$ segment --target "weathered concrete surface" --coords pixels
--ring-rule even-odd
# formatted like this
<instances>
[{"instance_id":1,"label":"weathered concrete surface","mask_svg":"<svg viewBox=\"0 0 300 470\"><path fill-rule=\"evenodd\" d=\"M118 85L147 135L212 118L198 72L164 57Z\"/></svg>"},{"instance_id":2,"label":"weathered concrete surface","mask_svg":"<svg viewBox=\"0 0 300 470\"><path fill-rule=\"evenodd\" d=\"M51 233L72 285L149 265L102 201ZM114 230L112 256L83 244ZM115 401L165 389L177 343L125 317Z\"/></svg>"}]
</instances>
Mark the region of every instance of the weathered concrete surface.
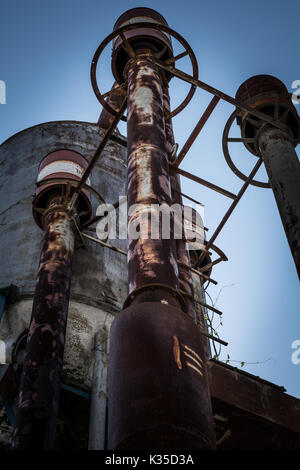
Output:
<instances>
[{"instance_id":1,"label":"weathered concrete surface","mask_svg":"<svg viewBox=\"0 0 300 470\"><path fill-rule=\"evenodd\" d=\"M89 435L89 444L88 446L89 450L105 450L106 432L107 395L108 390L107 389L108 383L107 379L108 363L107 347L108 345L108 337L107 330L103 328L95 336L95 342L93 350L94 356L93 382L91 396L90 418Z\"/></svg>"},{"instance_id":2,"label":"weathered concrete surface","mask_svg":"<svg viewBox=\"0 0 300 470\"><path fill-rule=\"evenodd\" d=\"M39 162L50 152L60 149L69 149L79 152L89 160L99 143L104 131L99 129L96 124L65 121L42 124L23 131L9 139L0 146L0 161L1 171L5 178L1 178L0 185L1 198L0 203L0 256L3 261L0 276L0 285L7 285L12 279L17 286L21 295L33 294L40 252L42 233L33 220L31 206ZM88 298L94 304L105 302L107 298L119 305L126 288L126 264L119 254L104 250L91 242L87 242L88 250L77 252L74 260L71 296L84 299L89 303ZM103 159L96 164L91 177L92 185L101 195L106 203L114 203L121 194L125 194L126 150L115 143L110 142L103 153ZM94 201L94 210L97 205Z\"/></svg>"},{"instance_id":3,"label":"weathered concrete surface","mask_svg":"<svg viewBox=\"0 0 300 470\"><path fill-rule=\"evenodd\" d=\"M80 153L89 160L99 144L104 131L95 124L71 121L61 121L42 124L20 132L3 143L0 147L0 164L3 177L0 182L0 256L2 268L0 274L0 286L12 283L18 287L18 303L6 307L2 320L0 331L0 340L13 336L17 337L29 324L33 296L39 262L42 238L42 231L36 226L32 214L32 202L38 169L41 159L51 152L60 149L69 149ZM64 364L64 380L88 388L91 384L90 365L92 345L95 333L111 315L120 310L127 295L127 282L126 257L100 246L91 241L86 241L87 250L76 250L74 255L67 339ZM96 165L91 176L92 185L107 203L114 203L120 196L125 194L126 166L126 150L118 144L109 142L103 153L103 157ZM118 247L126 248L126 241L117 241ZM85 231L96 237L95 229ZM93 208L95 214L97 203L94 199Z\"/></svg>"},{"instance_id":4,"label":"weathered concrete surface","mask_svg":"<svg viewBox=\"0 0 300 470\"><path fill-rule=\"evenodd\" d=\"M90 389L92 384L93 364L92 350L94 345L94 334L105 325L109 330L115 312L110 312L101 308L88 305L71 300L69 306L64 363L62 382L74 385L84 389ZM10 337L13 335L17 336L27 328L30 321L32 306L32 299L23 299L8 307L6 313L1 322L1 337ZM10 362L10 356L7 361Z\"/></svg>"}]
</instances>

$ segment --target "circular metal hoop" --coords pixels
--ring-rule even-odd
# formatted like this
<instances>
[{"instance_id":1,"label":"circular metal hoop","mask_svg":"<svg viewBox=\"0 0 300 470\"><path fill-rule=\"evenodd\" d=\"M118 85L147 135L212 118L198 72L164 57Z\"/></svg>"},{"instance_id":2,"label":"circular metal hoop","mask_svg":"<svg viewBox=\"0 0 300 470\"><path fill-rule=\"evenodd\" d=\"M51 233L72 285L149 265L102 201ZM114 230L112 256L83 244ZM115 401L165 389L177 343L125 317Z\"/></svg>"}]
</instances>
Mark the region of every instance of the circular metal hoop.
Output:
<instances>
[{"instance_id":1,"label":"circular metal hoop","mask_svg":"<svg viewBox=\"0 0 300 470\"><path fill-rule=\"evenodd\" d=\"M118 112L107 103L100 91L97 83L96 72L97 66L100 56L105 48L114 38L127 31L134 29L147 28L156 29L164 32L175 38L183 47L190 59L193 70L193 78L198 80L198 66L196 58L190 46L182 36L170 28L162 24L145 22L141 22L123 26L120 28L114 31L104 39L97 49L92 60L90 76L91 76L91 81L94 92L98 100L105 109L113 115L117 116ZM192 84L186 97L180 105L168 115L168 118L172 118L185 108L192 98L196 90L196 86ZM126 117L122 116L121 121L127 121Z\"/></svg>"},{"instance_id":2,"label":"circular metal hoop","mask_svg":"<svg viewBox=\"0 0 300 470\"><path fill-rule=\"evenodd\" d=\"M76 187L78 183L78 181L74 181L73 179L65 178L50 178L36 183L37 187L41 186L45 181L50 184L52 183L56 183L59 185L69 184L71 186ZM90 192L97 200L100 203L105 203L103 199L97 191L89 185L85 183L83 186L83 188Z\"/></svg>"},{"instance_id":3,"label":"circular metal hoop","mask_svg":"<svg viewBox=\"0 0 300 470\"><path fill-rule=\"evenodd\" d=\"M58 185L56 186L61 186L68 185L72 187L76 188L78 182L72 179L66 178L50 178L36 183L36 187L40 187L43 183L44 185L46 180L47 184L52 184L54 183ZM91 193L95 198L99 204L105 204L105 202L99 193L93 188L87 184L85 183L83 186L83 188ZM45 210L40 208L33 205L33 216L39 226L38 220L39 216L38 214L44 215ZM64 207L67 211L67 205L68 201L66 201L65 205L61 207Z\"/></svg>"},{"instance_id":4,"label":"circular metal hoop","mask_svg":"<svg viewBox=\"0 0 300 470\"><path fill-rule=\"evenodd\" d=\"M229 138L229 133L234 120L240 112L239 110L235 110L231 115L228 120L223 131L222 144L224 156L229 167L238 177L244 181L247 181L248 177L237 168L233 162L229 152L228 146ZM269 182L263 182L252 179L249 184L263 188L269 188L271 187ZM242 138L241 140L237 140L237 142L243 142ZM257 153L255 157L261 158Z\"/></svg>"}]
</instances>

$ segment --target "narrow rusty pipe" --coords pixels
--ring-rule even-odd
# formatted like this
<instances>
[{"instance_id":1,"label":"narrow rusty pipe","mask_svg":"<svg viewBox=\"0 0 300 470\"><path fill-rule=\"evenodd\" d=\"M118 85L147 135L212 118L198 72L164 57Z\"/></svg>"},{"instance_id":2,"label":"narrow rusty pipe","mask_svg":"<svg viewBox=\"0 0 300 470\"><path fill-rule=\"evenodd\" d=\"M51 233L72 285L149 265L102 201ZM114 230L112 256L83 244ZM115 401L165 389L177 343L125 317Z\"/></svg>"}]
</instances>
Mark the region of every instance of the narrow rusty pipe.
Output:
<instances>
[{"instance_id":1,"label":"narrow rusty pipe","mask_svg":"<svg viewBox=\"0 0 300 470\"><path fill-rule=\"evenodd\" d=\"M179 278L179 288L186 294L184 298L186 306L186 312L197 324L198 322L202 331L207 331L207 326L203 314L202 308L194 302L192 301L190 297L195 298L194 286L191 272L184 268L182 264L178 264ZM172 122L172 118L165 120L166 138L166 145L170 164L173 164L176 160L176 156L173 152L175 141ZM172 196L172 204L179 204L182 208L183 204L181 193L180 174L170 171L170 180ZM186 243L184 239L176 239L176 258L186 265L191 266L189 251L186 248ZM203 355L204 359L208 359L211 357L211 353L209 341L205 336L201 338L204 350ZM168 90L168 84L164 88L164 107L166 115L170 113L170 98Z\"/></svg>"},{"instance_id":2,"label":"narrow rusty pipe","mask_svg":"<svg viewBox=\"0 0 300 470\"><path fill-rule=\"evenodd\" d=\"M58 411L60 384L60 374L62 369L71 277L71 269L74 246L74 236L71 219L64 210L56 209L50 203L50 210L44 224L44 233L39 267L23 368L15 424L12 441L12 449L24 450L37 449L45 450L54 448L55 438L56 420Z\"/></svg>"},{"instance_id":3,"label":"narrow rusty pipe","mask_svg":"<svg viewBox=\"0 0 300 470\"><path fill-rule=\"evenodd\" d=\"M300 280L300 167L298 157L294 147L294 141L289 132L285 132L272 126L265 126L260 132L258 139L259 148L261 153L274 195L280 215L299 278Z\"/></svg>"},{"instance_id":4,"label":"narrow rusty pipe","mask_svg":"<svg viewBox=\"0 0 300 470\"><path fill-rule=\"evenodd\" d=\"M184 268L180 263L178 267L179 288L188 295L184 298L187 314L197 323L197 318L194 304L190 297L194 298L194 290L193 283L190 271ZM182 232L183 238L179 239L176 239L176 257L183 263L188 266L190 266L190 259L189 254L186 248L186 244L184 236L183 215L181 212L180 217L181 219L176 222L182 227ZM176 159L176 155L172 153L175 145L175 141L171 117L165 121L166 137L166 147L170 164L174 163ZM181 193L180 176L174 172L170 172L170 180L172 199L172 204L177 204L183 209L183 203ZM170 113L170 98L168 90L168 85L166 84L163 90L164 107L166 115Z\"/></svg>"},{"instance_id":5,"label":"narrow rusty pipe","mask_svg":"<svg viewBox=\"0 0 300 470\"><path fill-rule=\"evenodd\" d=\"M294 106L287 88L283 82L274 76L264 74L251 77L241 84L236 93L236 100L243 104L248 102L255 111L263 111L271 121L259 120L253 120L253 116L245 110L237 115L237 123L240 127L245 147L252 153L260 157L264 164L269 178L269 184L272 188L277 205L299 278L300 278L300 171L299 160L295 149L300 133L300 120L295 106Z\"/></svg>"}]
</instances>

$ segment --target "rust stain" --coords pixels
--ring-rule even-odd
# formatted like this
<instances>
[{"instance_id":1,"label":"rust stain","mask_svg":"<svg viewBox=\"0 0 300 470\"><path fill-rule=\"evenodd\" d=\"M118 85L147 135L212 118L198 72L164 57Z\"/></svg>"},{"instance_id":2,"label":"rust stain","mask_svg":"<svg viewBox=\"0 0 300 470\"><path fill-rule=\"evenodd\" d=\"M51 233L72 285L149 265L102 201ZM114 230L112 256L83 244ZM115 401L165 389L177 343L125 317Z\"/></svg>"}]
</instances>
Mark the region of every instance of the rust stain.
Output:
<instances>
[{"instance_id":1,"label":"rust stain","mask_svg":"<svg viewBox=\"0 0 300 470\"><path fill-rule=\"evenodd\" d=\"M202 365L203 363L203 361L199 355L191 348L184 344L183 343L183 347L193 354L198 360Z\"/></svg>"},{"instance_id":2,"label":"rust stain","mask_svg":"<svg viewBox=\"0 0 300 470\"><path fill-rule=\"evenodd\" d=\"M183 351L185 356L189 357L192 360L200 367L201 370L202 368L202 364L193 356L185 351Z\"/></svg>"},{"instance_id":3,"label":"rust stain","mask_svg":"<svg viewBox=\"0 0 300 470\"><path fill-rule=\"evenodd\" d=\"M179 369L181 370L182 369L182 365L180 357L180 346L179 341L177 336L173 336L174 343L173 344L173 352L174 358L178 368Z\"/></svg>"},{"instance_id":4,"label":"rust stain","mask_svg":"<svg viewBox=\"0 0 300 470\"><path fill-rule=\"evenodd\" d=\"M200 370L194 365L189 362L186 362L187 366L188 366L194 370L202 377L203 375L202 371Z\"/></svg>"}]
</instances>

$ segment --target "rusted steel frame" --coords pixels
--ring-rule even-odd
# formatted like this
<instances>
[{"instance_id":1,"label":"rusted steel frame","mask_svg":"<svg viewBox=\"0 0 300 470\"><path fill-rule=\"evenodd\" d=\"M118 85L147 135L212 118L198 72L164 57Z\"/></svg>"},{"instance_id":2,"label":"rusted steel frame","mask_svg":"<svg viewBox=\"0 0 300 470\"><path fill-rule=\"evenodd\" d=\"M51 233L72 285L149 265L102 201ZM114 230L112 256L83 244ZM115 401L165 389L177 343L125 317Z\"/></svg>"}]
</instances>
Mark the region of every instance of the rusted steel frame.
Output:
<instances>
[{"instance_id":1,"label":"rusted steel frame","mask_svg":"<svg viewBox=\"0 0 300 470\"><path fill-rule=\"evenodd\" d=\"M72 186L76 185L76 181L69 178L47 178L47 184L56 183L63 185L64 184ZM93 188L85 183L82 188L85 189L91 193L97 199L99 203L104 203L104 202L102 198L98 192ZM36 186L39 187L43 185L45 181L38 181L40 182L36 182ZM41 207L37 209L40 211Z\"/></svg>"},{"instance_id":2,"label":"rusted steel frame","mask_svg":"<svg viewBox=\"0 0 300 470\"><path fill-rule=\"evenodd\" d=\"M204 112L193 130L181 150L174 164L174 167L178 167L181 163L194 142L204 126L220 100L220 97L214 96Z\"/></svg>"},{"instance_id":3,"label":"rusted steel frame","mask_svg":"<svg viewBox=\"0 0 300 470\"><path fill-rule=\"evenodd\" d=\"M219 343L224 346L228 346L228 342L227 342L216 337L208 333L207 333L199 328L199 330L200 334L201 334L206 337L218 343Z\"/></svg>"},{"instance_id":4,"label":"rusted steel frame","mask_svg":"<svg viewBox=\"0 0 300 470\"><path fill-rule=\"evenodd\" d=\"M234 194L216 185L186 171L176 167L173 164L171 167L171 171L174 171L185 177L205 186L219 193L232 199L236 199L237 196Z\"/></svg>"},{"instance_id":5,"label":"rusted steel frame","mask_svg":"<svg viewBox=\"0 0 300 470\"><path fill-rule=\"evenodd\" d=\"M81 230L83 230L89 226L97 222L105 217L107 217L107 215L100 215L92 217L90 220L89 220L80 226ZM111 205L115 208L113 209L117 209L118 208L120 204L120 199L113 204ZM108 213L112 211L113 210L112 208L107 210Z\"/></svg>"},{"instance_id":6,"label":"rusted steel frame","mask_svg":"<svg viewBox=\"0 0 300 470\"><path fill-rule=\"evenodd\" d=\"M181 290L178 291L183 295L191 298L192 301L210 310L219 315L223 315L223 312L207 304L196 299L185 292Z\"/></svg>"},{"instance_id":7,"label":"rusted steel frame","mask_svg":"<svg viewBox=\"0 0 300 470\"><path fill-rule=\"evenodd\" d=\"M169 166L165 143L165 126L163 110L163 103L162 80L157 67L149 61L148 57L142 56L128 64L128 94L127 98L128 110L127 128L128 154L128 208L139 205L135 212L128 217L128 271L129 293L147 284L156 283L165 284L177 290L178 284L177 265L176 261L173 228L171 223L170 239L163 238L161 223L159 230L158 239L151 238L151 224L148 224L148 232L145 237L132 238L130 231L138 222L141 227L145 216L148 221L148 206L155 204L159 207L163 205L171 206L171 198L169 178Z\"/></svg>"},{"instance_id":8,"label":"rusted steel frame","mask_svg":"<svg viewBox=\"0 0 300 470\"><path fill-rule=\"evenodd\" d=\"M63 364L63 358L71 279L71 269L74 246L74 236L71 219L66 212L54 209L46 218L42 248L33 305L20 388L16 419L12 441L12 449L37 449L46 450L54 447L56 422L59 402L60 376Z\"/></svg>"},{"instance_id":9,"label":"rusted steel frame","mask_svg":"<svg viewBox=\"0 0 300 470\"><path fill-rule=\"evenodd\" d=\"M111 107L113 107L118 113L123 103L126 98L126 94L125 85L121 87L117 85L117 82L115 82L108 96L107 101ZM114 115L112 114L104 108L103 108L100 115L98 122L99 127L105 129L109 129L114 120Z\"/></svg>"},{"instance_id":10,"label":"rusted steel frame","mask_svg":"<svg viewBox=\"0 0 300 470\"><path fill-rule=\"evenodd\" d=\"M105 48L113 39L121 34L134 29L144 28L149 29L149 23L145 22L138 22L140 23L128 24L115 30L104 39L96 51L93 58L90 72L91 80L94 92L97 98L104 108L105 108L114 115L116 115L116 111L108 105L102 95L97 84L96 73L97 65L101 54ZM198 66L196 58L192 49L185 39L180 34L163 24L151 23L151 29L157 29L174 37L184 48L187 51L190 58L193 70L193 77L198 78ZM168 117L173 117L185 108L192 98L196 90L196 86L192 85L186 97L180 105L176 109L172 111ZM122 121L126 121L126 117L122 117Z\"/></svg>"},{"instance_id":11,"label":"rusted steel frame","mask_svg":"<svg viewBox=\"0 0 300 470\"><path fill-rule=\"evenodd\" d=\"M115 135L111 135L110 139L115 142L124 147L127 148L127 141L123 138L119 137Z\"/></svg>"},{"instance_id":12,"label":"rusted steel frame","mask_svg":"<svg viewBox=\"0 0 300 470\"><path fill-rule=\"evenodd\" d=\"M131 58L135 58L136 56L135 52L134 51L126 37L124 33L125 32L120 32L120 37L121 37L123 42L122 44L125 50L129 55Z\"/></svg>"},{"instance_id":13,"label":"rusted steel frame","mask_svg":"<svg viewBox=\"0 0 300 470\"><path fill-rule=\"evenodd\" d=\"M213 244L211 245L211 249L217 253L220 257L221 258L225 261L228 261L228 259L224 252L217 246Z\"/></svg>"},{"instance_id":14,"label":"rusted steel frame","mask_svg":"<svg viewBox=\"0 0 300 470\"><path fill-rule=\"evenodd\" d=\"M102 98L106 98L110 96L112 92L113 91L117 91L121 89L126 89L127 87L127 83L126 81L120 85L117 85L115 81L115 83L110 91L103 94L102 97Z\"/></svg>"},{"instance_id":15,"label":"rusted steel frame","mask_svg":"<svg viewBox=\"0 0 300 470\"><path fill-rule=\"evenodd\" d=\"M207 243L206 245L206 249L209 249L212 245L221 231L225 225L230 216L240 200L248 187L250 183L250 182L257 172L260 167L262 163L262 159L259 159L252 170L248 177L246 181L240 190L236 198L231 205L227 211L210 239ZM198 262L201 262L204 256L201 254Z\"/></svg>"},{"instance_id":16,"label":"rusted steel frame","mask_svg":"<svg viewBox=\"0 0 300 470\"><path fill-rule=\"evenodd\" d=\"M228 261L228 259L224 252L218 247L217 246L213 244L214 245L211 245L212 250L216 252L219 256L219 258L203 267L198 269L200 272L204 272L208 269L223 261Z\"/></svg>"},{"instance_id":17,"label":"rusted steel frame","mask_svg":"<svg viewBox=\"0 0 300 470\"><path fill-rule=\"evenodd\" d=\"M284 126L279 121L273 121L273 118L247 105L248 104L238 102L237 100L215 88L199 80L194 78L190 75L164 63L152 57L151 60L159 67L167 71L173 75L191 84L201 88L210 93L226 101L240 109L247 112L268 123L269 123L278 128L284 130Z\"/></svg>"},{"instance_id":18,"label":"rusted steel frame","mask_svg":"<svg viewBox=\"0 0 300 470\"><path fill-rule=\"evenodd\" d=\"M175 189L173 189L173 191L178 193L183 197L184 197L197 204L203 207L204 207L204 204L194 199L188 195L185 194L180 191L180 192ZM208 230L208 228L204 227L204 230Z\"/></svg>"},{"instance_id":19,"label":"rusted steel frame","mask_svg":"<svg viewBox=\"0 0 300 470\"><path fill-rule=\"evenodd\" d=\"M126 97L120 110L108 129L107 129L103 138L90 162L81 179L77 186L75 187L75 191L72 197L68 206L69 213L70 213L75 204L81 190L89 176L96 162L100 156L111 136L113 131L114 131L118 124L125 111L126 107Z\"/></svg>"},{"instance_id":20,"label":"rusted steel frame","mask_svg":"<svg viewBox=\"0 0 300 470\"><path fill-rule=\"evenodd\" d=\"M257 140L254 138L229 138L228 136L227 141L230 142L254 142Z\"/></svg>"},{"instance_id":21,"label":"rusted steel frame","mask_svg":"<svg viewBox=\"0 0 300 470\"><path fill-rule=\"evenodd\" d=\"M225 346L228 346L228 342L226 342L223 340L219 339L219 338L208 333L204 331L198 326L198 330L200 333L202 335ZM179 292L184 296L189 298L194 302L202 306L208 307L207 306L207 305L202 303L188 295L186 292L180 290ZM223 312L215 311L221 315L222 313Z\"/></svg>"},{"instance_id":22,"label":"rusted steel frame","mask_svg":"<svg viewBox=\"0 0 300 470\"><path fill-rule=\"evenodd\" d=\"M199 301L196 302L198 303L209 310L210 310L217 314L221 316L222 314L223 316L223 312L203 302Z\"/></svg>"},{"instance_id":23,"label":"rusted steel frame","mask_svg":"<svg viewBox=\"0 0 300 470\"><path fill-rule=\"evenodd\" d=\"M239 116L240 112L239 110L235 110L231 115L228 120L223 131L222 142L223 153L226 161L231 170L240 178L244 181L246 181L248 176L244 174L237 168L232 159L229 152L228 143L228 136L232 125L235 119ZM267 188L271 187L269 182L263 182L255 180L251 180L250 184L258 187ZM259 155L255 153L255 156L258 157ZM249 152L251 150L248 148Z\"/></svg>"},{"instance_id":24,"label":"rusted steel frame","mask_svg":"<svg viewBox=\"0 0 300 470\"><path fill-rule=\"evenodd\" d=\"M220 263L221 262L225 260L221 257L219 257L219 258L212 262L206 265L202 268L199 268L200 273L201 272L204 272L214 266Z\"/></svg>"},{"instance_id":25,"label":"rusted steel frame","mask_svg":"<svg viewBox=\"0 0 300 470\"><path fill-rule=\"evenodd\" d=\"M165 61L166 64L168 65L173 63L186 56L187 54L188 56L188 52L186 51L185 51L181 53L176 56L173 57Z\"/></svg>"},{"instance_id":26,"label":"rusted steel frame","mask_svg":"<svg viewBox=\"0 0 300 470\"><path fill-rule=\"evenodd\" d=\"M127 256L127 252L118 248L101 240L93 237L85 233L81 232L81 235L88 239L97 243L104 247L108 248L123 255Z\"/></svg>"},{"instance_id":27,"label":"rusted steel frame","mask_svg":"<svg viewBox=\"0 0 300 470\"><path fill-rule=\"evenodd\" d=\"M216 281L200 272L199 271L184 263L177 259L177 263L194 273L206 280L208 280L212 283L216 285L218 284L217 281Z\"/></svg>"}]
</instances>

